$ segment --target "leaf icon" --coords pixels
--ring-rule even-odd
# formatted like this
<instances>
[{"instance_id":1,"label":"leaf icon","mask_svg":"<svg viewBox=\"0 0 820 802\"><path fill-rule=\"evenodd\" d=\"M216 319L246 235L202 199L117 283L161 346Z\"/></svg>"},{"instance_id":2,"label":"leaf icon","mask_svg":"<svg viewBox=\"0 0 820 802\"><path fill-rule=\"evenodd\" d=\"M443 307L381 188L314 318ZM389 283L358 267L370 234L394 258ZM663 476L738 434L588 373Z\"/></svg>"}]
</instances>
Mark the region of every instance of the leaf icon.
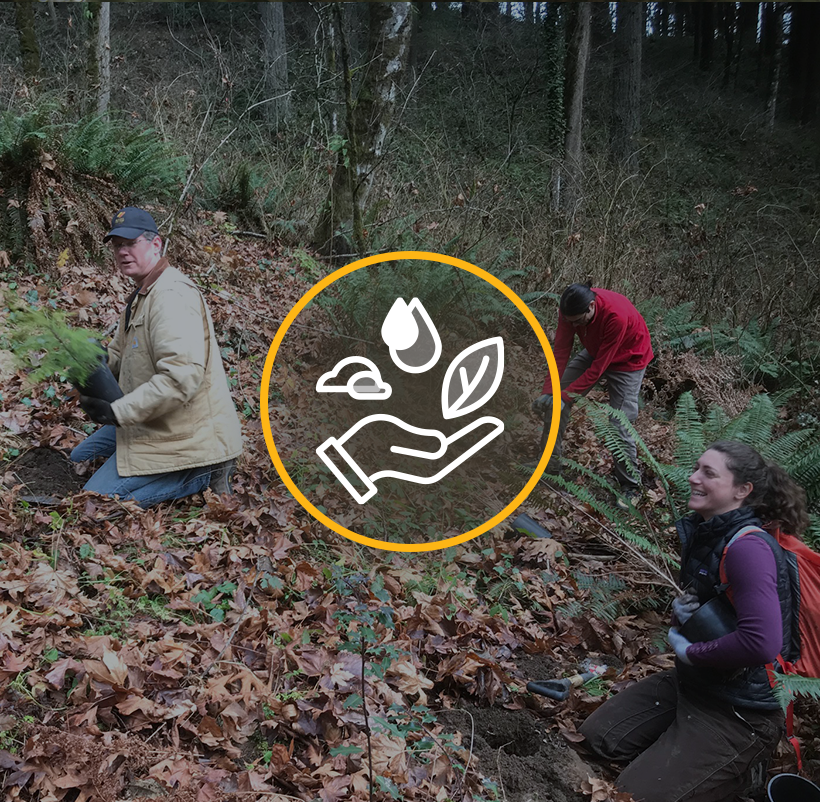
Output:
<instances>
[{"instance_id":1,"label":"leaf icon","mask_svg":"<svg viewBox=\"0 0 820 802\"><path fill-rule=\"evenodd\" d=\"M476 410L488 401L496 391L502 379L504 362L504 345L501 337L494 337L475 344L462 351L451 363L446 372L442 388L442 410L444 419L450 419L465 415Z\"/></svg>"}]
</instances>

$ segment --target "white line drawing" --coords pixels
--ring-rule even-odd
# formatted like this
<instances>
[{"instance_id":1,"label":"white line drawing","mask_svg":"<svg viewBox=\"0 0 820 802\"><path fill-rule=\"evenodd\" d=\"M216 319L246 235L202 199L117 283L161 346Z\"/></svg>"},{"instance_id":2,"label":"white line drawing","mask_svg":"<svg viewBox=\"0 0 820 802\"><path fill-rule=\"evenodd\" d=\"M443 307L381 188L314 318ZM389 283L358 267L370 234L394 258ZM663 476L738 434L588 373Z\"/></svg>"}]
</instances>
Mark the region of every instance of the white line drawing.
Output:
<instances>
[{"instance_id":1,"label":"white line drawing","mask_svg":"<svg viewBox=\"0 0 820 802\"><path fill-rule=\"evenodd\" d=\"M392 395L392 386L382 380L378 367L370 360L364 357L352 356L341 359L332 369L321 376L316 385L316 393L346 393L355 400L386 400ZM348 365L357 363L364 365L366 369L354 373L345 384L332 384L333 380L337 378L342 369Z\"/></svg>"},{"instance_id":2,"label":"white line drawing","mask_svg":"<svg viewBox=\"0 0 820 802\"><path fill-rule=\"evenodd\" d=\"M504 344L501 336L484 340L465 349L454 358L447 370L442 385L441 400L443 417L448 420L471 413L487 402L496 391L502 379L504 364ZM460 390L455 380L457 370L460 383ZM478 389L477 398L468 404L469 399L475 396ZM482 356L481 351L486 351Z\"/></svg>"},{"instance_id":3,"label":"white line drawing","mask_svg":"<svg viewBox=\"0 0 820 802\"><path fill-rule=\"evenodd\" d=\"M358 422L339 438L330 437L315 450L318 455L358 504L364 504L378 492L375 482L380 479L390 477L418 484L433 484L439 481L503 432L504 426L502 421L490 415L477 419L448 437L438 430L415 427L392 415L376 414L367 417ZM394 446L389 447L392 453L433 461L444 456L450 446L480 427L487 425L491 427L488 433L453 460L450 464L429 478L390 469L380 470L368 475L344 447L345 443L365 426L378 421L390 422L409 433L433 438L438 441L438 446L433 452ZM357 489L347 478L328 453L330 449L348 466L365 488L364 493Z\"/></svg>"},{"instance_id":4,"label":"white line drawing","mask_svg":"<svg viewBox=\"0 0 820 802\"><path fill-rule=\"evenodd\" d=\"M440 357L442 349L441 341L436 327L419 299L414 297L408 305L402 298L397 298L384 320L381 331L383 340L389 347L389 352L394 363L405 372L416 374L425 372L434 366ZM424 323L424 329L420 327L415 315Z\"/></svg>"}]
</instances>

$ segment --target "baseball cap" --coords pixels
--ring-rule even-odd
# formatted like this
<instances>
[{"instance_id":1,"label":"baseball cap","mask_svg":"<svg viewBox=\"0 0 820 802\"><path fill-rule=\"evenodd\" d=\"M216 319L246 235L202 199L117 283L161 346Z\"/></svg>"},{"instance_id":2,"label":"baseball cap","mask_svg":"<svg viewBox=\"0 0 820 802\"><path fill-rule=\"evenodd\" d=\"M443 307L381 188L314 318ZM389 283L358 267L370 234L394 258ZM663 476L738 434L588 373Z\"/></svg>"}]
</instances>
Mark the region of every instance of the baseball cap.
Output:
<instances>
[{"instance_id":1,"label":"baseball cap","mask_svg":"<svg viewBox=\"0 0 820 802\"><path fill-rule=\"evenodd\" d=\"M105 236L102 242L106 243L115 236L127 239L136 239L142 234L148 232L158 236L158 228L152 216L145 210L135 207L123 207L113 217L111 223L111 229Z\"/></svg>"}]
</instances>

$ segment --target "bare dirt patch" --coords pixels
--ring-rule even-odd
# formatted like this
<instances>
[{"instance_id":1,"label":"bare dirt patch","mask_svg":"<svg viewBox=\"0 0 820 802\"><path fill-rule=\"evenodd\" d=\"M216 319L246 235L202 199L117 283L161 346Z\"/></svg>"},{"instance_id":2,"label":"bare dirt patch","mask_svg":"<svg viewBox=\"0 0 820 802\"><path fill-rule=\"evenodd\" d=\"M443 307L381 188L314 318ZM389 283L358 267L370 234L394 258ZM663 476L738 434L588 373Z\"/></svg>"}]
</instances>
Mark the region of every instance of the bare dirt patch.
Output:
<instances>
[{"instance_id":1,"label":"bare dirt patch","mask_svg":"<svg viewBox=\"0 0 820 802\"><path fill-rule=\"evenodd\" d=\"M49 496L63 498L78 492L86 481L75 473L72 463L60 452L49 448L37 447L27 451L15 459L0 466L3 482L8 488L23 484L22 493L26 495Z\"/></svg>"},{"instance_id":2,"label":"bare dirt patch","mask_svg":"<svg viewBox=\"0 0 820 802\"><path fill-rule=\"evenodd\" d=\"M462 732L462 746L469 751L472 741L472 760L477 762L479 770L498 784L498 795L510 802L584 802L587 798L578 792L579 784L597 772L584 762L561 736L550 730L549 723L536 717L527 710L510 710L499 707L481 708L466 704L460 708L441 712L438 717L443 726Z\"/></svg>"}]
</instances>

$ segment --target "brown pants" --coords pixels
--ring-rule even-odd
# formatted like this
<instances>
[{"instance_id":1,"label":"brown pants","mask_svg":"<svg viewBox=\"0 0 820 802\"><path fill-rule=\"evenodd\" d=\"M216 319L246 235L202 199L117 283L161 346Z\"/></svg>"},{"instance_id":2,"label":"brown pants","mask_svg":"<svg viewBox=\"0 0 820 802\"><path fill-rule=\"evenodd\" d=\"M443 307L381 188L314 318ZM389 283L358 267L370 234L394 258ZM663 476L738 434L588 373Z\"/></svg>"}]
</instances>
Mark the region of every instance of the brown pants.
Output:
<instances>
[{"instance_id":1,"label":"brown pants","mask_svg":"<svg viewBox=\"0 0 820 802\"><path fill-rule=\"evenodd\" d=\"M630 792L638 802L729 802L750 787L752 771L772 755L780 738L784 717L781 711L742 709L720 702L693 698L680 692L676 672L672 670L653 675L619 693L595 711L580 728L590 747L606 759L631 761L619 776L616 784L619 789Z\"/></svg>"}]
</instances>

